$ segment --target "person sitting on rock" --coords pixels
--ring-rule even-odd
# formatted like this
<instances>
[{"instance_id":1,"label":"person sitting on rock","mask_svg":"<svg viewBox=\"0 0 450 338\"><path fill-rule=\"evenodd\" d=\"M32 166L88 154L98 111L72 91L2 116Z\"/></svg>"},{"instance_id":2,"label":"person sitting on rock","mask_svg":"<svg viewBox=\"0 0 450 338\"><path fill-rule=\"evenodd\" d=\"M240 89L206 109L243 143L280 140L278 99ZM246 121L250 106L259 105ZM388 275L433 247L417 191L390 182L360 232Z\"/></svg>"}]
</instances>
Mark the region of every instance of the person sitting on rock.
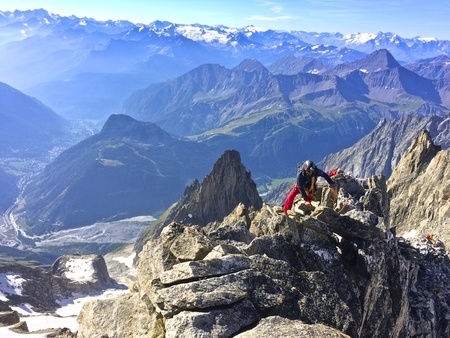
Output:
<instances>
[{"instance_id":1,"label":"person sitting on rock","mask_svg":"<svg viewBox=\"0 0 450 338\"><path fill-rule=\"evenodd\" d=\"M330 187L330 188L334 189L335 185L334 181L330 177L329 175L315 165L313 161L307 160L299 165L299 170L298 170L296 183L287 196L285 202L283 206L284 213L291 209L295 198L298 193L301 193L306 205L311 205L311 201L314 200L314 196L317 189L316 184L317 177L322 177L326 180Z\"/></svg>"}]
</instances>

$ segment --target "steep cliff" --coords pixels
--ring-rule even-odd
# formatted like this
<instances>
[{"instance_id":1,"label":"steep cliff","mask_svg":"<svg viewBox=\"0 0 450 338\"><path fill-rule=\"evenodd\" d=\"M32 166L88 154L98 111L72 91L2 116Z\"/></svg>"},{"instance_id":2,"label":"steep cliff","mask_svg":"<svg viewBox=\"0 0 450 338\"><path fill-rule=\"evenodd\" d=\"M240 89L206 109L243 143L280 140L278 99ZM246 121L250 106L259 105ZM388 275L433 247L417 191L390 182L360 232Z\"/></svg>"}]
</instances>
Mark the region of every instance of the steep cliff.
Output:
<instances>
[{"instance_id":1,"label":"steep cliff","mask_svg":"<svg viewBox=\"0 0 450 338\"><path fill-rule=\"evenodd\" d=\"M445 149L450 148L450 116L430 116L424 117L417 114L405 116L397 120L381 120L375 128L367 135L352 146L327 156L319 163L319 166L330 169L335 168L340 168L345 171L350 171L355 177L368 177L382 174L389 178L393 170L397 165L402 155L408 148L420 132L424 130L428 130L434 141Z\"/></svg>"},{"instance_id":2,"label":"steep cliff","mask_svg":"<svg viewBox=\"0 0 450 338\"><path fill-rule=\"evenodd\" d=\"M163 227L173 222L177 222L186 225L193 225L206 226L209 222L222 221L238 204L242 203L248 207L253 207L260 210L262 204L262 200L258 193L256 186L251 177L251 173L247 171L241 160L239 152L232 150L228 150L216 161L211 172L205 178L201 184L198 180L194 180L191 185L187 187L182 197L171 207L167 210L165 214L142 233L135 246L138 253L144 242L149 238L159 235Z\"/></svg>"},{"instance_id":3,"label":"steep cliff","mask_svg":"<svg viewBox=\"0 0 450 338\"><path fill-rule=\"evenodd\" d=\"M391 224L397 227L397 233L401 234L413 230L424 236L430 234L442 241L446 247L450 247L450 173L449 169L450 161L450 150L442 150L433 143L429 132L423 131L414 141L402 157L388 182L391 204L390 213Z\"/></svg>"}]
</instances>

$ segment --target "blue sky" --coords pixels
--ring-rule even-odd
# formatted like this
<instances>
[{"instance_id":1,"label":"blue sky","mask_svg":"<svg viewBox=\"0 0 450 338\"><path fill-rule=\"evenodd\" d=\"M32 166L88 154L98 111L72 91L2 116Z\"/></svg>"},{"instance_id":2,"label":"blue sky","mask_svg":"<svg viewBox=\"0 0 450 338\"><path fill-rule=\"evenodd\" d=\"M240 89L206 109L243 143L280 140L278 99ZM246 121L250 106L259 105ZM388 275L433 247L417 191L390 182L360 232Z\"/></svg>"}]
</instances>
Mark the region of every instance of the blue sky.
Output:
<instances>
[{"instance_id":1,"label":"blue sky","mask_svg":"<svg viewBox=\"0 0 450 338\"><path fill-rule=\"evenodd\" d=\"M91 17L98 20L123 19L138 23L149 23L156 20L163 20L186 24L197 23L209 25L223 25L239 28L250 25L265 29L288 30L301 30L311 32L339 32L345 34L358 32L363 33L392 32L406 38L418 36L450 40L450 0L398 0L394 1L374 0L278 0L270 1L260 0L96 0L0 0L0 11L43 8L51 12L66 16L72 14L81 17Z\"/></svg>"}]
</instances>

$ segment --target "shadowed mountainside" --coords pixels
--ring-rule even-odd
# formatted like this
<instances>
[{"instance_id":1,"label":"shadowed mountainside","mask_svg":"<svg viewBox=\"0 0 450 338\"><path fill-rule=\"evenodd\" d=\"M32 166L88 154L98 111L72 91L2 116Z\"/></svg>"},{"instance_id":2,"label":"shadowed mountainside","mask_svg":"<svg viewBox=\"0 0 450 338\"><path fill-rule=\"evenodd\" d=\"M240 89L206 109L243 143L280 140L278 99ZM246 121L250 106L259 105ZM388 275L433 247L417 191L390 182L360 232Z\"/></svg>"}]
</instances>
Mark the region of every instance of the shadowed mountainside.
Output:
<instances>
[{"instance_id":1,"label":"shadowed mountainside","mask_svg":"<svg viewBox=\"0 0 450 338\"><path fill-rule=\"evenodd\" d=\"M398 163L402 155L421 131L428 130L431 136L437 144L441 145L444 150L450 147L450 115L442 117L436 116L423 117L418 115L403 116L401 119L388 121L383 119L370 133L352 146L327 156L318 165L329 169L339 168L345 171L349 171L356 177L366 178L376 174L382 174L389 178L393 170Z\"/></svg>"},{"instance_id":2,"label":"shadowed mountainside","mask_svg":"<svg viewBox=\"0 0 450 338\"><path fill-rule=\"evenodd\" d=\"M33 233L39 234L91 224L97 221L109 221L136 216L162 213L182 192L185 186L194 179L205 174L205 167L217 158L205 145L184 140L167 133L152 123L139 122L125 115L112 115L105 124L101 132L85 140L63 152L49 165L26 187L23 197L26 203L22 211L28 226Z\"/></svg>"}]
</instances>

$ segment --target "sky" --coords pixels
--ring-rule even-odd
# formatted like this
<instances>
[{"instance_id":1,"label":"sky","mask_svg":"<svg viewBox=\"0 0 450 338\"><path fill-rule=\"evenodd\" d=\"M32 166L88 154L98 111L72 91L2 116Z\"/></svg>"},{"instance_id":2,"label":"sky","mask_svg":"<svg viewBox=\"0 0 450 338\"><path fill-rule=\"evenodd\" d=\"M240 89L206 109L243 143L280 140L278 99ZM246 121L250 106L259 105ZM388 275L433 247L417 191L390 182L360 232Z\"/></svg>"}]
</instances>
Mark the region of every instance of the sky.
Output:
<instances>
[{"instance_id":1,"label":"sky","mask_svg":"<svg viewBox=\"0 0 450 338\"><path fill-rule=\"evenodd\" d=\"M224 25L229 27L240 28L250 25L263 29L286 30L298 30L310 32L338 32L344 34L390 32L399 34L402 38L423 37L450 40L450 0L298 0L119 0L0 0L0 10L5 11L44 8L50 12L64 16L74 15L78 17L88 17L103 21L124 19L136 23L148 24L153 21L158 20L182 24Z\"/></svg>"}]
</instances>

